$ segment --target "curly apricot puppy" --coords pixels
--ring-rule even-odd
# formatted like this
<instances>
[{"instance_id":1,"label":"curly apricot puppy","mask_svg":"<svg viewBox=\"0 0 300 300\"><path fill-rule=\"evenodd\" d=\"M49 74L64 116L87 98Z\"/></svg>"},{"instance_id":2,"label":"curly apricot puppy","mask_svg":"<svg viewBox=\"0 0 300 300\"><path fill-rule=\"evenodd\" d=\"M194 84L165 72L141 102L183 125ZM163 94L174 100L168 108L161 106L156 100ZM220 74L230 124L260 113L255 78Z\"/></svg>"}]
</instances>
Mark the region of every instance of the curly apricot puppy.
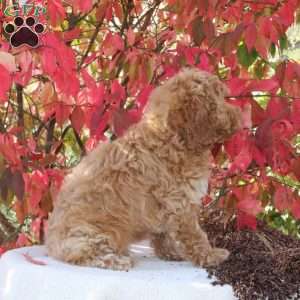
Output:
<instances>
[{"instance_id":1,"label":"curly apricot puppy","mask_svg":"<svg viewBox=\"0 0 300 300\"><path fill-rule=\"evenodd\" d=\"M143 118L139 123L132 126L123 137L111 143L101 143L66 177L53 212L50 218L46 243L49 255L61 260L80 265L123 270L127 270L134 264L128 253L128 248L130 244L147 236L152 238L152 243L158 256L165 259L188 260L199 266L217 265L228 257L229 252L225 249L213 248L198 223L197 208L200 199L206 192L210 166L209 161L210 149L215 143L225 141L240 125L239 110L223 102L227 90L217 77L194 69L185 69L153 92L151 96Z\"/></svg>"}]
</instances>

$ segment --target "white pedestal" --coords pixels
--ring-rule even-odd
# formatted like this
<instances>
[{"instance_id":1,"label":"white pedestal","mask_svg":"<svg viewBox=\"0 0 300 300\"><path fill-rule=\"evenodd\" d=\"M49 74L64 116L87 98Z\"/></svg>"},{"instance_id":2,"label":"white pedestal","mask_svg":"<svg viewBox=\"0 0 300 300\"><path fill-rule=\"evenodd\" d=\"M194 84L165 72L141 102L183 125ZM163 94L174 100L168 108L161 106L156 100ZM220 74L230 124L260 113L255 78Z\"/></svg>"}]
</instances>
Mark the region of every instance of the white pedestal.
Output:
<instances>
[{"instance_id":1,"label":"white pedestal","mask_svg":"<svg viewBox=\"0 0 300 300\"><path fill-rule=\"evenodd\" d=\"M231 286L214 286L210 284L211 280L207 278L206 270L192 266L190 262L165 262L153 256L150 248L144 245L137 245L132 247L132 254L135 260L135 267L128 272L124 272L74 266L57 261L47 256L44 247L40 246L19 249L7 252L0 258L0 300L6 300L202 300L235 300ZM37 265L34 260L41 261L47 265Z\"/></svg>"}]
</instances>

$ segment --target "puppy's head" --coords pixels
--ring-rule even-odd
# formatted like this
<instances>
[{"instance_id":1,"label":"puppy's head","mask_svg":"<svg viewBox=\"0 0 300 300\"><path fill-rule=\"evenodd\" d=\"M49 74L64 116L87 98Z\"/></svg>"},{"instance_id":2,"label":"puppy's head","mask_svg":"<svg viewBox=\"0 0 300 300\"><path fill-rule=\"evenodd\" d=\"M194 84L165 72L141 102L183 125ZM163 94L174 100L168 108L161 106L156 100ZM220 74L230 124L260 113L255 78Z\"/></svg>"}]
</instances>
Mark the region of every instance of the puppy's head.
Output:
<instances>
[{"instance_id":1,"label":"puppy's head","mask_svg":"<svg viewBox=\"0 0 300 300\"><path fill-rule=\"evenodd\" d=\"M150 99L148 110L148 114L156 119L156 126L161 126L166 127L178 135L185 144L188 149L195 150L205 147L206 148L210 147L217 142L222 142L231 136L241 125L241 115L239 109L225 102L224 99L228 92L226 86L215 76L205 72L194 69L185 69L154 91Z\"/></svg>"}]
</instances>

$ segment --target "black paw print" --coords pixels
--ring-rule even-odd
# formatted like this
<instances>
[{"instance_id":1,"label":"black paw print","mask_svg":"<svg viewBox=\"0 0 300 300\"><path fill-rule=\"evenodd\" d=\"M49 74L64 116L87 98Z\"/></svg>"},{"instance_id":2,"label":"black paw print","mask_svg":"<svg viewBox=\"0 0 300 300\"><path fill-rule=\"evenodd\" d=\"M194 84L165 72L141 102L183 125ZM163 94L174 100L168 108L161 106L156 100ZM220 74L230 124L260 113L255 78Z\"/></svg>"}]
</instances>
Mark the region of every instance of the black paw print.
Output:
<instances>
[{"instance_id":1,"label":"black paw print","mask_svg":"<svg viewBox=\"0 0 300 300\"><path fill-rule=\"evenodd\" d=\"M44 25L40 23L37 23L34 17L30 16L25 19L22 17L18 16L14 19L13 23L9 23L5 25L4 29L6 33L10 35L10 42L13 47L18 47L22 45L27 45L31 47L37 47L39 44L39 34L43 33L45 29Z\"/></svg>"}]
</instances>

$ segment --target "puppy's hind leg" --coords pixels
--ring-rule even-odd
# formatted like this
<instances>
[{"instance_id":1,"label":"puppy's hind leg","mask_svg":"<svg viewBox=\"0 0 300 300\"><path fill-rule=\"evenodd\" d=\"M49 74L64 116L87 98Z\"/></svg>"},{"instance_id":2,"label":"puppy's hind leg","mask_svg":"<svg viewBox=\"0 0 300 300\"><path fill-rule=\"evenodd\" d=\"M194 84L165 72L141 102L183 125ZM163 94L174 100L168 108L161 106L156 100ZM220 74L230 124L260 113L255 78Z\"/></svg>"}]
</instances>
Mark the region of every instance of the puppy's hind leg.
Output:
<instances>
[{"instance_id":1,"label":"puppy's hind leg","mask_svg":"<svg viewBox=\"0 0 300 300\"><path fill-rule=\"evenodd\" d=\"M72 228L68 234L68 237L60 241L59 251L56 253L51 253L51 246L47 248L50 250L50 255L57 257L57 258L70 263L83 266L104 268L109 269L127 271L133 266L133 262L127 251L124 247L120 247L119 242L113 234L104 233L86 228L82 226L76 228Z\"/></svg>"}]
</instances>

